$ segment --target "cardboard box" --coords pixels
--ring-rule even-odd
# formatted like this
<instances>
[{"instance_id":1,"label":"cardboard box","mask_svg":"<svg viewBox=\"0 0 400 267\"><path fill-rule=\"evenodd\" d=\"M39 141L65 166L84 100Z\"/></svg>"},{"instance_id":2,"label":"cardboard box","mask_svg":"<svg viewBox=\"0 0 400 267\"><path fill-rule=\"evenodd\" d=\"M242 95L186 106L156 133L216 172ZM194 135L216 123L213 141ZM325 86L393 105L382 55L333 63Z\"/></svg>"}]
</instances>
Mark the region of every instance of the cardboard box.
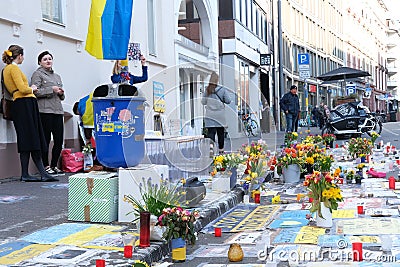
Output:
<instances>
[{"instance_id":1,"label":"cardboard box","mask_svg":"<svg viewBox=\"0 0 400 267\"><path fill-rule=\"evenodd\" d=\"M118 177L116 177L117 173L101 172L91 172L89 173L77 174L69 177L68 208L68 219L74 221L100 222L105 223L109 223L117 220L118 210Z\"/></svg>"},{"instance_id":2,"label":"cardboard box","mask_svg":"<svg viewBox=\"0 0 400 267\"><path fill-rule=\"evenodd\" d=\"M150 177L152 180L152 184L160 184L161 179L165 180L169 180L169 169L168 165L142 164L138 165L138 166L130 168L119 168L119 190L118 213L118 222L132 222L137 217L132 213L133 209L132 204L127 202L123 201L125 195L131 195L140 201L141 199L140 188L140 184L143 183L143 177L147 181Z\"/></svg>"}]
</instances>

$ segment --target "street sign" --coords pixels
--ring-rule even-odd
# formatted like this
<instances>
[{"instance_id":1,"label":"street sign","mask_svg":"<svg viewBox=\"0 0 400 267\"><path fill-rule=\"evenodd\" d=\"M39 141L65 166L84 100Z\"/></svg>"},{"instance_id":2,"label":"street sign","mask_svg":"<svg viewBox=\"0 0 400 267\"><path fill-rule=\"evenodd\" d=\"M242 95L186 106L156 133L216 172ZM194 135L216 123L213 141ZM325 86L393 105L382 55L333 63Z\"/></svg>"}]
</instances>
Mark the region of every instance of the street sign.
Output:
<instances>
[{"instance_id":1,"label":"street sign","mask_svg":"<svg viewBox=\"0 0 400 267\"><path fill-rule=\"evenodd\" d=\"M310 60L308 52L303 54L298 54L298 66L300 79L306 80L304 79L310 78Z\"/></svg>"},{"instance_id":2,"label":"street sign","mask_svg":"<svg viewBox=\"0 0 400 267\"><path fill-rule=\"evenodd\" d=\"M348 85L346 85L347 95L355 94L356 92L356 86L352 84Z\"/></svg>"},{"instance_id":3,"label":"street sign","mask_svg":"<svg viewBox=\"0 0 400 267\"><path fill-rule=\"evenodd\" d=\"M366 87L364 93L363 97L366 98L370 98L371 97L372 89L371 87Z\"/></svg>"},{"instance_id":4,"label":"street sign","mask_svg":"<svg viewBox=\"0 0 400 267\"><path fill-rule=\"evenodd\" d=\"M271 54L260 54L260 64L261 66L265 65L270 66L271 64Z\"/></svg>"}]
</instances>

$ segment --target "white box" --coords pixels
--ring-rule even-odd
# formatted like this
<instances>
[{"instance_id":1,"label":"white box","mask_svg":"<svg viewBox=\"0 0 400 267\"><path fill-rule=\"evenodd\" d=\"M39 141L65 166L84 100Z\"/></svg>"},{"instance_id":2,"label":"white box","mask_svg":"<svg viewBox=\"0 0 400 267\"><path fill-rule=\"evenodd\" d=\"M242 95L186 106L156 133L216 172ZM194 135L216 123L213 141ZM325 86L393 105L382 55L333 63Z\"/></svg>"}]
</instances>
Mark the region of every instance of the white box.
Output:
<instances>
[{"instance_id":1,"label":"white box","mask_svg":"<svg viewBox=\"0 0 400 267\"><path fill-rule=\"evenodd\" d=\"M136 199L141 200L140 188L140 184L143 183L143 178L147 181L150 177L152 180L152 184L159 184L161 179L165 180L169 180L169 169L168 165L142 164L132 168L119 168L119 190L118 213L118 222L131 222L136 219L133 213L127 214L133 210L132 204L127 202L123 201L125 195L133 195Z\"/></svg>"},{"instance_id":2,"label":"white box","mask_svg":"<svg viewBox=\"0 0 400 267\"><path fill-rule=\"evenodd\" d=\"M213 177L212 182L212 192L228 192L231 190L230 183L230 177L228 176L224 177Z\"/></svg>"}]
</instances>

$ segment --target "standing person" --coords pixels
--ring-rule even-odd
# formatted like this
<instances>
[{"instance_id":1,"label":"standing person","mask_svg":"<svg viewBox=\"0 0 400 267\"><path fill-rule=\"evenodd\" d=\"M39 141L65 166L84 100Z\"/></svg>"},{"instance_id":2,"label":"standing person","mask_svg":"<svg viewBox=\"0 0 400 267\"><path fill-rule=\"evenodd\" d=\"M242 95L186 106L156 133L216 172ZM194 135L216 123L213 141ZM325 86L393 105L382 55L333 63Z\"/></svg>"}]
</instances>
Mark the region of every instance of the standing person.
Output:
<instances>
[{"instance_id":1,"label":"standing person","mask_svg":"<svg viewBox=\"0 0 400 267\"><path fill-rule=\"evenodd\" d=\"M283 96L280 101L280 106L286 117L286 122L287 126L286 133L290 133L297 130L298 116L299 118L300 108L299 99L297 93L297 86L293 84L290 88L290 91Z\"/></svg>"},{"instance_id":2,"label":"standing person","mask_svg":"<svg viewBox=\"0 0 400 267\"><path fill-rule=\"evenodd\" d=\"M49 147L52 135L54 142L51 155L51 162L49 165L49 156L47 151L42 151L42 158L45 169L49 174L64 174L64 172L57 167L63 144L64 136L64 127L63 116L64 112L61 101L65 99L64 91L62 81L60 76L53 71L53 57L51 53L46 50L38 55L38 69L33 74L31 78L31 84L36 85L38 89L35 93L38 103L42 126L47 146Z\"/></svg>"},{"instance_id":3,"label":"standing person","mask_svg":"<svg viewBox=\"0 0 400 267\"><path fill-rule=\"evenodd\" d=\"M215 134L217 134L219 151L220 154L224 152L224 131L226 126L225 115L225 104L229 104L231 100L226 89L218 85L219 76L216 72L212 72L210 78L209 83L207 87L201 100L201 102L206 108L204 122L207 129L207 138L209 138L215 142Z\"/></svg>"},{"instance_id":4,"label":"standing person","mask_svg":"<svg viewBox=\"0 0 400 267\"><path fill-rule=\"evenodd\" d=\"M6 65L3 70L3 75L5 87L13 97L13 105L12 109L14 126L16 131L18 151L20 155L21 171L21 181L31 182L42 181L48 182L51 181L59 181L46 172L41 157L42 151L47 151L47 147L41 123L37 101L34 93L38 91L37 86L33 85L29 87L27 78L18 66L24 59L24 55L23 48L17 45L12 45L2 53L2 60ZM41 175L41 179L30 176L28 171L30 155Z\"/></svg>"},{"instance_id":5,"label":"standing person","mask_svg":"<svg viewBox=\"0 0 400 267\"><path fill-rule=\"evenodd\" d=\"M128 67L128 60L116 60L114 65L112 77L111 75L111 81L114 83L128 83L131 85L147 81L148 77L148 67L144 64L146 64L146 60L144 56L142 55L141 54L140 59L142 66L142 76L135 76L130 73Z\"/></svg>"}]
</instances>

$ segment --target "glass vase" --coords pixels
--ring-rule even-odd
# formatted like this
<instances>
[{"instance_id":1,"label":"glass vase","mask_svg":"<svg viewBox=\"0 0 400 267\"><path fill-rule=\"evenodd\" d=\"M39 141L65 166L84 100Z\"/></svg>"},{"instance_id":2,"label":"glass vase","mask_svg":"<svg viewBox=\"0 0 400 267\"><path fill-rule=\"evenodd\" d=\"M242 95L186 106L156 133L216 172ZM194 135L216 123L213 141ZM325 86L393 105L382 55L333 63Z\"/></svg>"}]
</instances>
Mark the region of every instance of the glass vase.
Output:
<instances>
[{"instance_id":1,"label":"glass vase","mask_svg":"<svg viewBox=\"0 0 400 267\"><path fill-rule=\"evenodd\" d=\"M140 212L140 240L139 247L149 247L150 245L150 212L144 211L145 212Z\"/></svg>"}]
</instances>

